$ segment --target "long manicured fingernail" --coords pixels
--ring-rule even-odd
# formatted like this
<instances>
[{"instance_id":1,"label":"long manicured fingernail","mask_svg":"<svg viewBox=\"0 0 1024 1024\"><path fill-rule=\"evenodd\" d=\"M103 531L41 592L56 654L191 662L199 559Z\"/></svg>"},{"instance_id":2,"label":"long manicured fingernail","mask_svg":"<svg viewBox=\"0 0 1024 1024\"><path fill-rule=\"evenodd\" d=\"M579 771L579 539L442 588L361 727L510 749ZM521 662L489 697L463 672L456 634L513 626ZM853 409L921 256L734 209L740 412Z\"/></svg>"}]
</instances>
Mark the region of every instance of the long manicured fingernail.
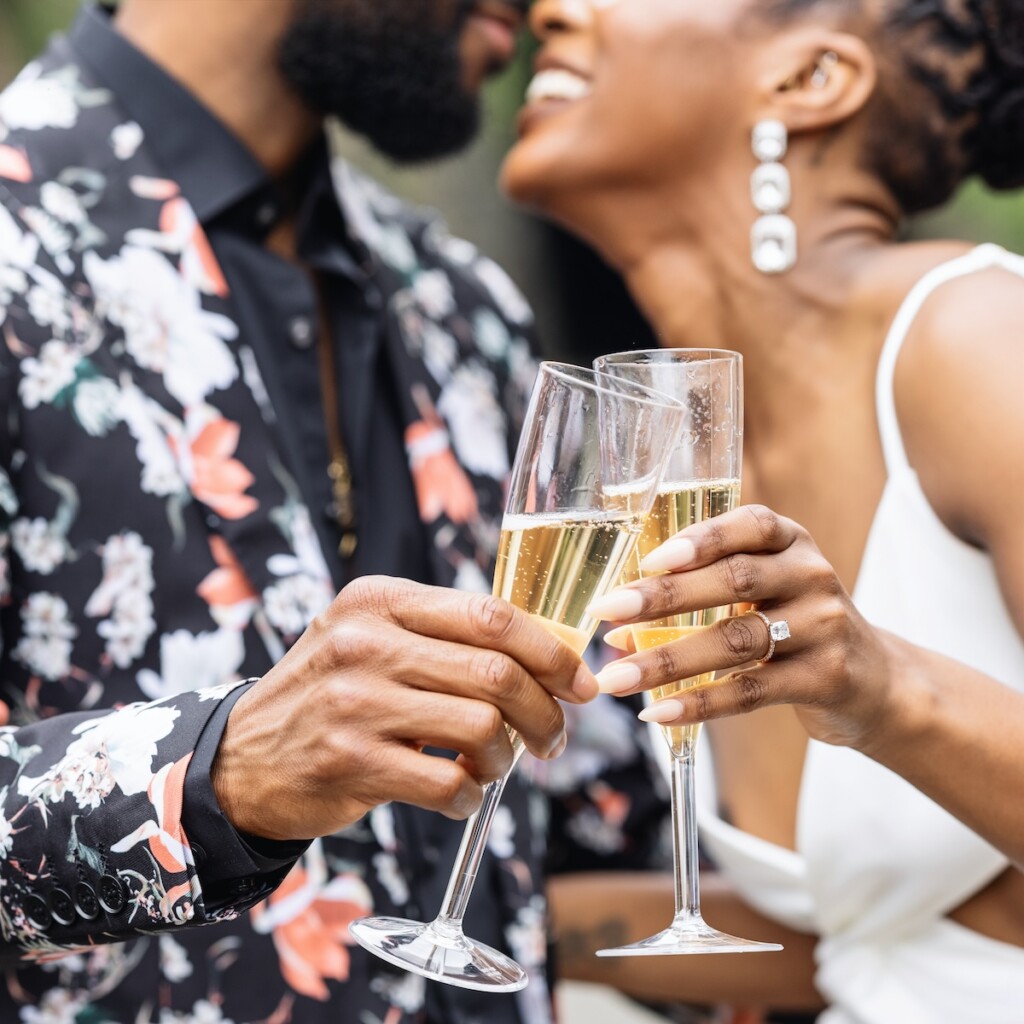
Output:
<instances>
[{"instance_id":1,"label":"long manicured fingernail","mask_svg":"<svg viewBox=\"0 0 1024 1024\"><path fill-rule=\"evenodd\" d=\"M666 724L678 720L683 715L683 704L678 700L670 699L653 704L643 710L638 717L645 722L657 724Z\"/></svg>"},{"instance_id":2,"label":"long manicured fingernail","mask_svg":"<svg viewBox=\"0 0 1024 1024\"><path fill-rule=\"evenodd\" d=\"M675 538L666 542L645 557L640 564L641 571L652 572L677 571L684 569L696 560L696 550L692 541L684 538Z\"/></svg>"},{"instance_id":3,"label":"long manicured fingernail","mask_svg":"<svg viewBox=\"0 0 1024 1024\"><path fill-rule=\"evenodd\" d=\"M643 608L643 598L636 590L620 588L590 603L586 610L588 614L597 619L611 621L621 621L638 617L641 613Z\"/></svg>"},{"instance_id":4,"label":"long manicured fingernail","mask_svg":"<svg viewBox=\"0 0 1024 1024\"><path fill-rule=\"evenodd\" d=\"M607 666L597 674L597 679L601 692L614 695L624 693L635 689L641 681L641 670L635 665L629 662L617 661Z\"/></svg>"},{"instance_id":5,"label":"long manicured fingernail","mask_svg":"<svg viewBox=\"0 0 1024 1024\"><path fill-rule=\"evenodd\" d=\"M634 649L634 645L632 641L632 627L627 625L618 627L609 631L603 638L604 643L615 650L632 653Z\"/></svg>"},{"instance_id":6,"label":"long manicured fingernail","mask_svg":"<svg viewBox=\"0 0 1024 1024\"><path fill-rule=\"evenodd\" d=\"M571 687L573 693L583 702L589 702L596 698L600 692L597 680L588 667L584 663L577 671Z\"/></svg>"}]
</instances>

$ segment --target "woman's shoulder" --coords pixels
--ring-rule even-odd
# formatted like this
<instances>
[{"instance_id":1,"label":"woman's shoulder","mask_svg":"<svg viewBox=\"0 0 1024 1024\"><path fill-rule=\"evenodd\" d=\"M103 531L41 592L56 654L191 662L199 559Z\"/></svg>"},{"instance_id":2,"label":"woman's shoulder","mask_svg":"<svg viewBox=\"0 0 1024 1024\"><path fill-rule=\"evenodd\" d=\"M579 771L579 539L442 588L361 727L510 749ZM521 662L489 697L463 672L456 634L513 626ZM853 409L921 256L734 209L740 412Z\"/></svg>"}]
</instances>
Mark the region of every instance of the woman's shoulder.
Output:
<instances>
[{"instance_id":1,"label":"woman's shoulder","mask_svg":"<svg viewBox=\"0 0 1024 1024\"><path fill-rule=\"evenodd\" d=\"M987 529L983 521L1000 478L1010 473L1024 443L1024 404L1021 400L1021 383L1024 379L1024 257L990 247L964 252L968 262L959 266L966 272L931 289L909 327L894 370L894 397L906 451L934 508L948 525L966 539L983 545Z\"/></svg>"}]
</instances>

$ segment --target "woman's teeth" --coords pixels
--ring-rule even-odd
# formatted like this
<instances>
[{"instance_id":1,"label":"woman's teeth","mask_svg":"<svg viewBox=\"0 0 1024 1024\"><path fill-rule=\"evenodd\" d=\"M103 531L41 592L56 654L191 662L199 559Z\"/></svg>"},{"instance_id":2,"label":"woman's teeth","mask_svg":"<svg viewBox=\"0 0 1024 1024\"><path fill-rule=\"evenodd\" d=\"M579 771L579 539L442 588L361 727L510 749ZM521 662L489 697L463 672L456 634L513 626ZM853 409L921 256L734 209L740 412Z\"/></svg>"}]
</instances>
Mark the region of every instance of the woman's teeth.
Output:
<instances>
[{"instance_id":1,"label":"woman's teeth","mask_svg":"<svg viewBox=\"0 0 1024 1024\"><path fill-rule=\"evenodd\" d=\"M573 101L581 99L589 95L591 91L591 84L579 75L563 69L541 71L533 78L526 92L527 103L545 100L560 100Z\"/></svg>"}]
</instances>

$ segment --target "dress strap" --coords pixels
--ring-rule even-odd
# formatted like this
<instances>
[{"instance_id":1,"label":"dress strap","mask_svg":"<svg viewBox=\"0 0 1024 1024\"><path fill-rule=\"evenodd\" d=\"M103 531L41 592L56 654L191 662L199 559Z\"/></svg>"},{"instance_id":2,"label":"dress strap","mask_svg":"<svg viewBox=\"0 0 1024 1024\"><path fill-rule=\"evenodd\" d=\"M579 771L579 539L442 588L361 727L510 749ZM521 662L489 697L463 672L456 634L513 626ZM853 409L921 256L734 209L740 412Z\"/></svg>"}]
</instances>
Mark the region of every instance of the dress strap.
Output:
<instances>
[{"instance_id":1,"label":"dress strap","mask_svg":"<svg viewBox=\"0 0 1024 1024\"><path fill-rule=\"evenodd\" d=\"M964 255L941 264L928 272L914 285L900 307L890 328L880 357L876 381L876 401L878 425L888 474L892 477L897 471L910 468L906 454L896 412L894 389L894 373L900 351L913 323L927 299L943 284L960 277L997 266L1024 277L1024 257L1009 252L998 245L983 243Z\"/></svg>"}]
</instances>

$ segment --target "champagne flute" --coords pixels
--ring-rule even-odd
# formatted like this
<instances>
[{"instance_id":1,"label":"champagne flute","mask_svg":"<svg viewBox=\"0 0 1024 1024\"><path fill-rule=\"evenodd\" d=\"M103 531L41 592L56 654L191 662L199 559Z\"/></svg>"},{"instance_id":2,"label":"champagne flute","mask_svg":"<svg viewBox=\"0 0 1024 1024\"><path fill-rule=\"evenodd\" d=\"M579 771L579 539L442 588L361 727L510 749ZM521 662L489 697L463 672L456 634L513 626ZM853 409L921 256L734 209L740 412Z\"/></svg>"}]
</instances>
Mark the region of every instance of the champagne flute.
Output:
<instances>
[{"instance_id":1,"label":"champagne flute","mask_svg":"<svg viewBox=\"0 0 1024 1024\"><path fill-rule=\"evenodd\" d=\"M682 426L685 411L682 404L630 381L565 364L542 363L513 467L492 591L536 617L581 654L599 625L586 611L590 602L617 585L654 501L662 470ZM500 992L518 991L529 982L525 970L510 957L464 935L462 924L493 818L509 775L485 787L482 808L469 819L440 913L432 923L384 917L363 918L350 926L351 937L382 959L425 977L464 988ZM515 766L523 751L522 739L510 729Z\"/></svg>"},{"instance_id":2,"label":"champagne flute","mask_svg":"<svg viewBox=\"0 0 1024 1024\"><path fill-rule=\"evenodd\" d=\"M625 575L625 581L640 578L639 560L687 526L730 511L739 503L743 428L742 358L738 353L721 350L662 349L611 354L595 361L596 369L655 389L683 402L688 414L679 444L671 454L653 507ZM658 934L630 945L597 951L600 957L623 956L778 951L782 945L745 940L716 930L705 923L700 910L698 843L695 800L694 767L699 725L660 728L671 753L671 798L676 913L670 926ZM679 615L633 627L636 650L648 650L709 626L732 610L721 608ZM689 687L712 681L713 673L655 688L652 699L660 700Z\"/></svg>"}]
</instances>

